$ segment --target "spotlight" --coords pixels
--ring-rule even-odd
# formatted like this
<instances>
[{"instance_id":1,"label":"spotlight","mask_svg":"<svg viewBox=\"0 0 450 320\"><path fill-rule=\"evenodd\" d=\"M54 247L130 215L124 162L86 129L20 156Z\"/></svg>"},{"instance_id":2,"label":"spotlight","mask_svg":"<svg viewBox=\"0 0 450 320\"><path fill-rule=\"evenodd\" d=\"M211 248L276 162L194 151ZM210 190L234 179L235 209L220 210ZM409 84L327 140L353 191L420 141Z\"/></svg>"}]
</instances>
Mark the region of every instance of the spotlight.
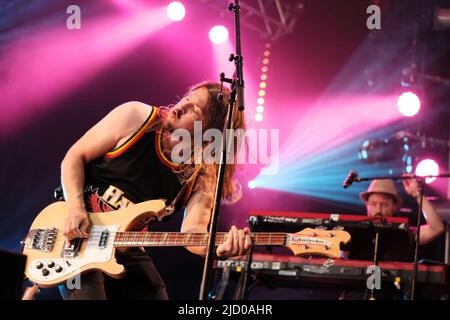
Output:
<instances>
[{"instance_id":1,"label":"spotlight","mask_svg":"<svg viewBox=\"0 0 450 320\"><path fill-rule=\"evenodd\" d=\"M450 29L450 8L435 8L434 24L435 30L439 30Z\"/></svg>"},{"instance_id":2,"label":"spotlight","mask_svg":"<svg viewBox=\"0 0 450 320\"><path fill-rule=\"evenodd\" d=\"M257 113L255 116L255 120L259 122L263 120L264 104L265 100L264 97L266 94L266 90L268 86L267 82L266 81L268 78L267 71L268 73L268 68L270 52L270 47L271 47L270 43L266 43L264 52L263 53L262 65L260 79L258 95L256 111Z\"/></svg>"},{"instance_id":3,"label":"spotlight","mask_svg":"<svg viewBox=\"0 0 450 320\"><path fill-rule=\"evenodd\" d=\"M421 176L434 175L438 175L439 173L439 167L435 160L429 159L425 159L421 161L420 161L415 170L416 175ZM426 178L425 181L428 184L434 181L437 178Z\"/></svg>"},{"instance_id":4,"label":"spotlight","mask_svg":"<svg viewBox=\"0 0 450 320\"><path fill-rule=\"evenodd\" d=\"M184 18L185 14L185 8L183 4L177 1L174 1L170 3L167 8L167 14L169 18L173 21L180 21Z\"/></svg>"},{"instance_id":5,"label":"spotlight","mask_svg":"<svg viewBox=\"0 0 450 320\"><path fill-rule=\"evenodd\" d=\"M228 31L226 27L222 26L215 26L211 28L209 32L209 37L212 43L213 42L215 44L221 44L225 42L228 38Z\"/></svg>"},{"instance_id":6,"label":"spotlight","mask_svg":"<svg viewBox=\"0 0 450 320\"><path fill-rule=\"evenodd\" d=\"M251 179L248 183L248 187L251 189L254 189L255 188L257 184L256 185L256 181L252 180Z\"/></svg>"},{"instance_id":7,"label":"spotlight","mask_svg":"<svg viewBox=\"0 0 450 320\"><path fill-rule=\"evenodd\" d=\"M406 92L405 92L400 95L397 102L397 106L401 114L407 117L411 117L415 115L419 112L420 108L421 102L418 96L414 93L410 91Z\"/></svg>"}]
</instances>

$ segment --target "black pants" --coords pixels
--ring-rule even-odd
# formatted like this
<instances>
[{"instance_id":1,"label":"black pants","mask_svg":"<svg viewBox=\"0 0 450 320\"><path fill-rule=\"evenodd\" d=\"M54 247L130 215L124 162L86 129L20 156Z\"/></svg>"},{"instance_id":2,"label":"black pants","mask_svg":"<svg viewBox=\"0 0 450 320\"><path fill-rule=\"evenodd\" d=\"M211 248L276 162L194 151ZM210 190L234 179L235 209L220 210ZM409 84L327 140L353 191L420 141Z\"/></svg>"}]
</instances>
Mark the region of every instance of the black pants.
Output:
<instances>
[{"instance_id":1,"label":"black pants","mask_svg":"<svg viewBox=\"0 0 450 320\"><path fill-rule=\"evenodd\" d=\"M63 299L68 300L99 300L114 299L123 300L127 299L146 300L167 300L168 298L165 285L154 265L150 257L144 252L137 248L133 248L124 252L116 252L116 258L118 263L124 265L126 272L126 276L120 279L115 279L108 276L99 271L92 271L81 275L81 288L69 289L65 284L59 287Z\"/></svg>"}]
</instances>

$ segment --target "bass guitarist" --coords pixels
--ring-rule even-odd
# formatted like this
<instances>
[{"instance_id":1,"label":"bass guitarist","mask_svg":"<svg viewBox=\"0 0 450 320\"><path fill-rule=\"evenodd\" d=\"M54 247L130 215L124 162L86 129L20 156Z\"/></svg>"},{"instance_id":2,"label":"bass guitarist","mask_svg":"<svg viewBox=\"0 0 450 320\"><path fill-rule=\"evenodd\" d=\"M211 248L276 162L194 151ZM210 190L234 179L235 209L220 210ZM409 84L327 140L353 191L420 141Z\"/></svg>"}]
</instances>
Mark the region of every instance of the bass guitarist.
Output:
<instances>
[{"instance_id":1,"label":"bass guitarist","mask_svg":"<svg viewBox=\"0 0 450 320\"><path fill-rule=\"evenodd\" d=\"M61 165L63 191L70 211L64 227L64 235L68 241L88 237L89 218L86 212L93 212L117 210L144 201L154 199L164 199L175 208L175 213L185 209L185 215L181 228L181 232L207 232L212 207L218 164L194 160L195 151L191 150L190 160L182 163L173 159L172 155L179 142L171 136L179 129L188 130L193 141L183 141L192 147L194 139L194 121L201 121L201 134L208 129L214 128L222 131L224 125L230 93L229 89L223 88L221 97L220 83L204 82L193 86L183 98L173 107L156 107L138 102L127 102L117 107L81 137L68 151ZM70 289L62 285L60 290L64 299L120 299L125 297L133 299L168 299L165 286L150 257L142 250L137 248L116 252L117 262L125 266L127 273L123 279L113 279L97 270L81 275L81 289ZM220 258L246 254L251 245L248 227L240 230L234 226L229 230L227 240L216 248L216 253ZM233 179L236 164L227 164L222 199L225 203L233 203L240 198L240 189ZM242 111L233 115L233 129L245 129L245 120ZM205 256L207 247L186 247L190 252ZM200 150L206 150L212 143L203 142Z\"/></svg>"}]
</instances>

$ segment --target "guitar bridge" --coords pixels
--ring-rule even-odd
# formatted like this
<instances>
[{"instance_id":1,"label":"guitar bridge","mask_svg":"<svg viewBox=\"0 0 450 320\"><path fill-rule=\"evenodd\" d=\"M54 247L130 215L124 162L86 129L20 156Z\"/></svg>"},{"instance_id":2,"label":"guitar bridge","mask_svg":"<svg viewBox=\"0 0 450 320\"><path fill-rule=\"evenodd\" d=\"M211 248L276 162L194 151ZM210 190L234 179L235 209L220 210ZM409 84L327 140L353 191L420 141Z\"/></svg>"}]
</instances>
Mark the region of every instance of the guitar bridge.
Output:
<instances>
[{"instance_id":1,"label":"guitar bridge","mask_svg":"<svg viewBox=\"0 0 450 320\"><path fill-rule=\"evenodd\" d=\"M55 227L50 229L34 229L29 232L26 238L23 242L25 248L47 252L51 252L55 244L56 238L58 231Z\"/></svg>"}]
</instances>

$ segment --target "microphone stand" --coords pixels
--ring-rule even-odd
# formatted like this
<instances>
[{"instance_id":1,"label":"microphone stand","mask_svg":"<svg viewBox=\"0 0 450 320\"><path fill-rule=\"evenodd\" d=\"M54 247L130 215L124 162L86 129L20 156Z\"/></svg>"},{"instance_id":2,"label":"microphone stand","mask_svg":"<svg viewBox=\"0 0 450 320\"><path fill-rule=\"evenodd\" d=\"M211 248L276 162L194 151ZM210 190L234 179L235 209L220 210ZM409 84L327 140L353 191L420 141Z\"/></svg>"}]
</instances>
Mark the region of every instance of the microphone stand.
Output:
<instances>
[{"instance_id":1,"label":"microphone stand","mask_svg":"<svg viewBox=\"0 0 450 320\"><path fill-rule=\"evenodd\" d=\"M375 180L384 179L398 180L415 179L418 181L419 189L419 197L420 197L418 210L417 215L417 232L415 238L414 263L411 285L411 289L410 300L415 300L415 291L417 279L418 269L418 253L420 237L420 231L422 211L424 192L424 183L426 178L450 178L450 173L447 174L433 175L422 176L414 175L387 176L375 177L370 177L362 178L356 177L350 181L349 185L354 182L358 182Z\"/></svg>"},{"instance_id":2,"label":"microphone stand","mask_svg":"<svg viewBox=\"0 0 450 320\"><path fill-rule=\"evenodd\" d=\"M240 277L238 287L233 298L233 300L247 300L248 293L247 288L248 279L252 271L251 265L252 266L254 250L254 246L251 246L249 252L248 251L245 261L246 259L246 264L244 264L245 267L243 272ZM253 221L249 219L250 228L251 232L254 232L255 230L256 221L253 220Z\"/></svg>"},{"instance_id":3,"label":"microphone stand","mask_svg":"<svg viewBox=\"0 0 450 320\"><path fill-rule=\"evenodd\" d=\"M412 278L410 300L414 300L415 298L415 292L418 270L418 254L420 238L420 229L422 213L423 201L424 193L425 179L421 178L423 179L418 179L419 195L419 204L417 218L417 231L415 239L414 259L413 280Z\"/></svg>"},{"instance_id":4,"label":"microphone stand","mask_svg":"<svg viewBox=\"0 0 450 320\"><path fill-rule=\"evenodd\" d=\"M231 145L234 141L232 131L232 120L236 104L241 113L244 109L244 91L243 68L242 69L243 59L241 54L240 33L240 11L239 0L235 0L235 2L228 5L228 11L234 11L235 15L236 49L236 55L230 53L229 61L235 63L236 69L233 79L225 78L224 72L219 75L222 87L224 82L231 83L231 91L226 120L222 136L221 147L222 151L221 158L218 169L213 208L210 222L208 243L199 296L199 300L206 300L207 298L211 270L213 265L217 225L221 203L221 198L223 186L226 164ZM221 92L217 98L221 100L223 96Z\"/></svg>"},{"instance_id":5,"label":"microphone stand","mask_svg":"<svg viewBox=\"0 0 450 320\"><path fill-rule=\"evenodd\" d=\"M374 241L374 254L373 258L374 266L377 267L378 267L379 263L379 257L378 253L379 243L379 231L374 225L372 221L372 226L374 230L375 234ZM375 288L372 288L371 291L370 295L369 300L375 300ZM376 272L376 269L373 271Z\"/></svg>"}]
</instances>

